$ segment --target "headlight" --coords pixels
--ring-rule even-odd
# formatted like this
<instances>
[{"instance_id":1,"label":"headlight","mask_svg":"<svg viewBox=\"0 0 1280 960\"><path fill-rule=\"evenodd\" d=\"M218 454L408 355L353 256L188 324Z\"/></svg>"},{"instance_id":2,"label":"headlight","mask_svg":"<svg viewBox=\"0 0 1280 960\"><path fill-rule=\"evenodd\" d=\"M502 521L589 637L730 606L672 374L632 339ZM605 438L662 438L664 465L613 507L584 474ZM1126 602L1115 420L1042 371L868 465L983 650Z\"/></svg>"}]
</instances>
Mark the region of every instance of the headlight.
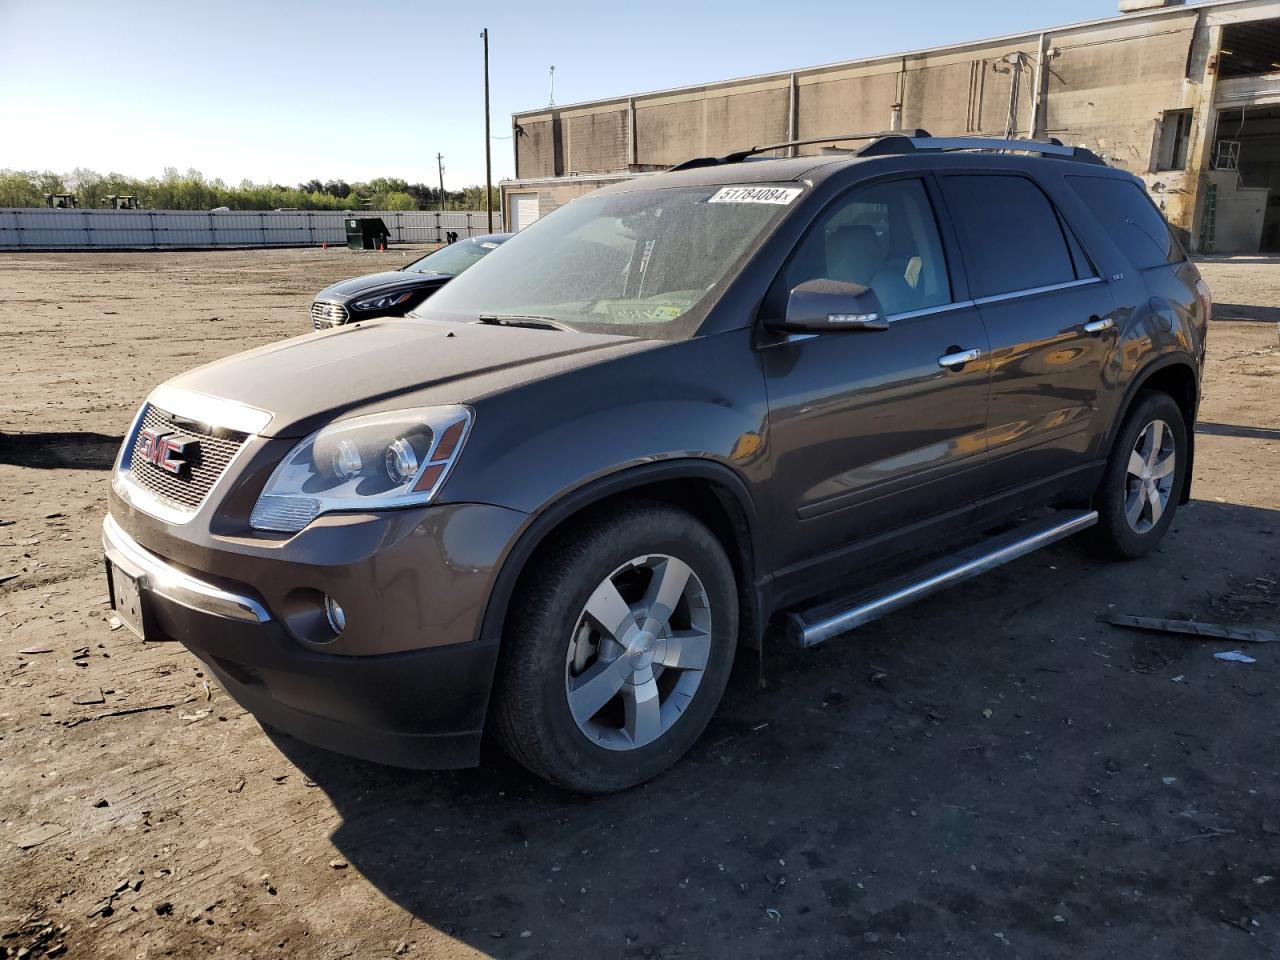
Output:
<instances>
[{"instance_id":1,"label":"headlight","mask_svg":"<svg viewBox=\"0 0 1280 960\"><path fill-rule=\"evenodd\" d=\"M472 411L462 406L443 406L382 413L337 421L307 438L292 450L271 475L251 514L250 525L257 530L292 533L300 530L322 513L347 510L376 510L428 503L444 482L465 441L473 419Z\"/></svg>"},{"instance_id":2,"label":"headlight","mask_svg":"<svg viewBox=\"0 0 1280 960\"><path fill-rule=\"evenodd\" d=\"M413 295L413 291L403 291L385 294L353 303L351 308L357 311L366 311L386 309L407 302Z\"/></svg>"}]
</instances>

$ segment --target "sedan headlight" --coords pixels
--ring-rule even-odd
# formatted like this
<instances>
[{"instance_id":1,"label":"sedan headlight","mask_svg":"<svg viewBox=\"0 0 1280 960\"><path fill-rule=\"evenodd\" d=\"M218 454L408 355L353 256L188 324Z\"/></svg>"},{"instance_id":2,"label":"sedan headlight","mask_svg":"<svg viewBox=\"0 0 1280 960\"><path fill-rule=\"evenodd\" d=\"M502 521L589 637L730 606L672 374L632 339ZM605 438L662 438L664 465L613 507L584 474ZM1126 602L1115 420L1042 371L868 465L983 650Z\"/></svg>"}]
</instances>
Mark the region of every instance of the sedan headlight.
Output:
<instances>
[{"instance_id":1,"label":"sedan headlight","mask_svg":"<svg viewBox=\"0 0 1280 960\"><path fill-rule=\"evenodd\" d=\"M334 511L377 510L428 503L443 484L468 435L473 418L471 409L461 406L442 406L374 414L337 421L316 432L296 446L272 473L250 516L250 525L257 530L292 533L301 530L317 516Z\"/></svg>"},{"instance_id":2,"label":"sedan headlight","mask_svg":"<svg viewBox=\"0 0 1280 960\"><path fill-rule=\"evenodd\" d=\"M399 291L385 294L353 303L351 308L357 311L368 311L385 309L405 303L413 296L413 291Z\"/></svg>"}]
</instances>

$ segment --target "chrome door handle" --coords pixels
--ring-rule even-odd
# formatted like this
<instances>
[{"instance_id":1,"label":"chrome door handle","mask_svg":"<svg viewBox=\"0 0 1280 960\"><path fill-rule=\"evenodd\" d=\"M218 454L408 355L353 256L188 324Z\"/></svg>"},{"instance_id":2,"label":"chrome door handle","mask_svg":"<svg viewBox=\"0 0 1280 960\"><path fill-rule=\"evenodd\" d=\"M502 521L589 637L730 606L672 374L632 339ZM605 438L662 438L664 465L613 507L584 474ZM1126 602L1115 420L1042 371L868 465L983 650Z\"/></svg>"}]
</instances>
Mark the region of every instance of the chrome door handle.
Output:
<instances>
[{"instance_id":1,"label":"chrome door handle","mask_svg":"<svg viewBox=\"0 0 1280 960\"><path fill-rule=\"evenodd\" d=\"M1112 318L1108 318L1094 319L1084 325L1083 330L1090 334L1095 334L1103 332L1110 329L1114 326L1114 322Z\"/></svg>"},{"instance_id":2,"label":"chrome door handle","mask_svg":"<svg viewBox=\"0 0 1280 960\"><path fill-rule=\"evenodd\" d=\"M978 359L983 355L983 351L979 347L958 352L946 354L938 359L939 366L950 369L959 368L966 364Z\"/></svg>"}]
</instances>

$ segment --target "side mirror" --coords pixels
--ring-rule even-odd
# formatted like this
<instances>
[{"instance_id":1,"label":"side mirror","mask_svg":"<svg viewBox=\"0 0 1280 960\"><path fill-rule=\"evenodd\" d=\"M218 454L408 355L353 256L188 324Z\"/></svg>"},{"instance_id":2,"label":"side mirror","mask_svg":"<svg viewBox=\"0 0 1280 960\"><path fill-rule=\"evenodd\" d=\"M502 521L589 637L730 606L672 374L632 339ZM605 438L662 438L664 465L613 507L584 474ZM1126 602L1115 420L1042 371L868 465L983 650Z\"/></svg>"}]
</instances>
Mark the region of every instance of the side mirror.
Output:
<instances>
[{"instance_id":1,"label":"side mirror","mask_svg":"<svg viewBox=\"0 0 1280 960\"><path fill-rule=\"evenodd\" d=\"M889 329L889 325L876 293L870 288L854 283L824 279L813 279L800 284L791 291L787 302L785 319L780 323L770 324L776 328L795 331L799 330L816 332L831 331L880 331Z\"/></svg>"}]
</instances>

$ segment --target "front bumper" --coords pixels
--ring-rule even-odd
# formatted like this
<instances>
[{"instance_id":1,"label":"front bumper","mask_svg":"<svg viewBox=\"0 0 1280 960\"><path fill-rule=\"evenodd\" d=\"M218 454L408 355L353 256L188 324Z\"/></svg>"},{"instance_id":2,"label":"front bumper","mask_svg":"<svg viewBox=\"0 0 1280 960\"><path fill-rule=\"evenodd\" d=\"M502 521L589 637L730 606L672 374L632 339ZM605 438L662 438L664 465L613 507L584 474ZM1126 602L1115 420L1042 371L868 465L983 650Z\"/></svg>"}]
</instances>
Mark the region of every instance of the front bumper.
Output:
<instances>
[{"instance_id":1,"label":"front bumper","mask_svg":"<svg viewBox=\"0 0 1280 960\"><path fill-rule=\"evenodd\" d=\"M476 764L498 650L498 638L479 636L483 604L505 550L522 514L482 505L449 505L390 518L390 527L339 536L333 531L324 543L339 550L318 566L311 551L274 547L281 555L262 558L222 543L211 573L192 565L180 542L109 515L104 524L103 547L108 560L138 582L149 639L179 641L204 662L232 697L261 721L308 743L370 760L413 768L455 768ZM360 585L369 595L353 596L352 623L336 641L312 643L307 632L314 619L300 614L297 593L332 584ZM466 547L466 568L451 564L445 546ZM424 585L422 571L439 574L443 568L452 574L442 582ZM207 546L186 545L191 557L212 558ZM465 546L454 542L460 534L471 534ZM369 517L375 528L386 517ZM410 582L410 596L398 588Z\"/></svg>"}]
</instances>

